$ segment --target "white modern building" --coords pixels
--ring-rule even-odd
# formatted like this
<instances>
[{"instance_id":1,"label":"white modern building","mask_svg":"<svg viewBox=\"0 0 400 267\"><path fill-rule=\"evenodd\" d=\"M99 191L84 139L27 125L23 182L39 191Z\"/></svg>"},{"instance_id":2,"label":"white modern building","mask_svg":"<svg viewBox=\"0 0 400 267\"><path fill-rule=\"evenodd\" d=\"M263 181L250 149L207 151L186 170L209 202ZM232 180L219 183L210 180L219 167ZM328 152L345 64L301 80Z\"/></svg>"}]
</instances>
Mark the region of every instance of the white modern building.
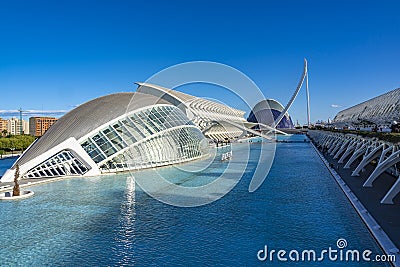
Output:
<instances>
[{"instance_id":1,"label":"white modern building","mask_svg":"<svg viewBox=\"0 0 400 267\"><path fill-rule=\"evenodd\" d=\"M12 135L17 135L21 134L21 132L24 134L29 134L29 122L24 120L23 119L21 124L21 120L17 118L12 118L7 120L7 132ZM21 130L21 125L22 126L22 132Z\"/></svg>"},{"instance_id":2,"label":"white modern building","mask_svg":"<svg viewBox=\"0 0 400 267\"><path fill-rule=\"evenodd\" d=\"M2 182L8 182L13 180L16 165L19 165L21 178L45 178L69 176L89 176L155 167L185 162L208 156L209 150L209 139L221 141L234 139L248 132L261 135L247 127L255 124L248 124L244 118L245 112L211 101L203 99L151 84L138 83L139 87L136 93L120 93L104 96L90 101L81 105L60 118L41 138L37 139L5 174L1 179Z\"/></svg>"},{"instance_id":3,"label":"white modern building","mask_svg":"<svg viewBox=\"0 0 400 267\"><path fill-rule=\"evenodd\" d=\"M368 128L376 126L381 127L389 127L393 121L400 121L400 88L399 88L366 101L341 111L336 115L333 121L333 124L339 127L353 127Z\"/></svg>"}]
</instances>

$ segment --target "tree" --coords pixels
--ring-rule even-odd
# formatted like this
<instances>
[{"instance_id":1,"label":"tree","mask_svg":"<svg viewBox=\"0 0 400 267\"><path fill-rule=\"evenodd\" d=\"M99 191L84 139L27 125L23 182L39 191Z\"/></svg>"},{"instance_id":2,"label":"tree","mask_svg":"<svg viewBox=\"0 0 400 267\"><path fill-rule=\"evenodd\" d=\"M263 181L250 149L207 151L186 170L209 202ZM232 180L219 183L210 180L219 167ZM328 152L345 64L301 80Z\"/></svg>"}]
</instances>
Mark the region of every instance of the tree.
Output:
<instances>
[{"instance_id":1,"label":"tree","mask_svg":"<svg viewBox=\"0 0 400 267\"><path fill-rule=\"evenodd\" d=\"M16 136L11 136L4 138L0 138L0 148L6 151L11 151L12 147L16 150L25 150L35 139L35 137L28 135L14 135Z\"/></svg>"},{"instance_id":2,"label":"tree","mask_svg":"<svg viewBox=\"0 0 400 267\"><path fill-rule=\"evenodd\" d=\"M2 130L1 134L2 132L2 136L7 136L8 131L5 129L3 130Z\"/></svg>"},{"instance_id":3,"label":"tree","mask_svg":"<svg viewBox=\"0 0 400 267\"><path fill-rule=\"evenodd\" d=\"M13 196L20 196L20 189L18 181L19 177L19 166L17 163L16 167L14 179Z\"/></svg>"}]
</instances>

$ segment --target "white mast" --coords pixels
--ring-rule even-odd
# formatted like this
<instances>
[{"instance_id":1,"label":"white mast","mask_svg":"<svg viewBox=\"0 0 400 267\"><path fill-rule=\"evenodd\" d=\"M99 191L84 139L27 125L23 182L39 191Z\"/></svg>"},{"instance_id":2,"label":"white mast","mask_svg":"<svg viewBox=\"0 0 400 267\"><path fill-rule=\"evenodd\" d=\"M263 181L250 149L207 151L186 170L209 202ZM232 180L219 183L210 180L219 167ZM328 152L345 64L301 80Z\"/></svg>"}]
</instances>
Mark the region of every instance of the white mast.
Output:
<instances>
[{"instance_id":1,"label":"white mast","mask_svg":"<svg viewBox=\"0 0 400 267\"><path fill-rule=\"evenodd\" d=\"M306 89L307 105L307 118L308 126L309 128L311 124L310 123L310 101L309 96L308 79L308 67L306 63Z\"/></svg>"},{"instance_id":2,"label":"white mast","mask_svg":"<svg viewBox=\"0 0 400 267\"><path fill-rule=\"evenodd\" d=\"M306 86L307 106L307 122L309 127L310 125L310 111L309 100L308 79L308 64L306 58L304 58L304 64L303 73L295 91L288 103L284 109L276 119L274 122L273 127L276 128L282 119L293 103L299 92L303 84L304 80L306 80Z\"/></svg>"}]
</instances>

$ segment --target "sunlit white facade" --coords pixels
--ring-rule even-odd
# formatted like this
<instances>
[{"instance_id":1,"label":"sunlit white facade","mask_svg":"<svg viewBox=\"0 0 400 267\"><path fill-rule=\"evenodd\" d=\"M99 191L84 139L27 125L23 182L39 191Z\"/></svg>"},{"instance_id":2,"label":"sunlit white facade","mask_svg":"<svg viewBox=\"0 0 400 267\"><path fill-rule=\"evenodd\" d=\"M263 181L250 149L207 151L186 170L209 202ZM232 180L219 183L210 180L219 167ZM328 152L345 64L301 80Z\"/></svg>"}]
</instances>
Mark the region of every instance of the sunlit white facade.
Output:
<instances>
[{"instance_id":1,"label":"sunlit white facade","mask_svg":"<svg viewBox=\"0 0 400 267\"><path fill-rule=\"evenodd\" d=\"M130 113L118 119L104 125L99 129L82 137L79 142L86 152L100 168L101 172L113 172L155 167L188 161L201 157L207 153L208 144L201 132L187 118L178 107L167 105L153 105Z\"/></svg>"}]
</instances>

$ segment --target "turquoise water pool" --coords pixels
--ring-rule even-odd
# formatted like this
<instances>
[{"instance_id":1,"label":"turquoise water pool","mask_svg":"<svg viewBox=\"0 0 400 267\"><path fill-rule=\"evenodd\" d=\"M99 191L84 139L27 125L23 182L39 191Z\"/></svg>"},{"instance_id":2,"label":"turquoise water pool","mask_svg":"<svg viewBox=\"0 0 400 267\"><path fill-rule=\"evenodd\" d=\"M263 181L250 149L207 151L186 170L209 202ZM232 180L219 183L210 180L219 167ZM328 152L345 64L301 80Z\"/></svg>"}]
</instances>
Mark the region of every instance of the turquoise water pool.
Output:
<instances>
[{"instance_id":1,"label":"turquoise water pool","mask_svg":"<svg viewBox=\"0 0 400 267\"><path fill-rule=\"evenodd\" d=\"M330 246L335 247L338 238L346 238L349 249L370 249L375 254L382 253L374 240L316 154L309 143L278 143L272 168L267 178L259 189L252 194L247 191L261 147L258 143L251 145L249 164L243 177L229 193L217 201L207 205L191 208L174 207L160 202L150 197L139 188L127 174L87 178L76 178L30 187L35 193L34 197L21 201L0 202L1 219L0 224L1 233L0 266L7 266L240 266L289 265L284 262L262 262L257 259L257 252L265 246L275 249L309 249L322 250ZM225 169L224 162L213 162L212 172L194 175L174 167L166 167L159 170L171 176L174 182L191 186L217 175ZM364 262L348 262L349 266L380 266ZM324 261L323 266L343 266L343 262ZM315 262L299 262L295 266L316 266ZM133 174L146 177L148 170Z\"/></svg>"}]
</instances>

